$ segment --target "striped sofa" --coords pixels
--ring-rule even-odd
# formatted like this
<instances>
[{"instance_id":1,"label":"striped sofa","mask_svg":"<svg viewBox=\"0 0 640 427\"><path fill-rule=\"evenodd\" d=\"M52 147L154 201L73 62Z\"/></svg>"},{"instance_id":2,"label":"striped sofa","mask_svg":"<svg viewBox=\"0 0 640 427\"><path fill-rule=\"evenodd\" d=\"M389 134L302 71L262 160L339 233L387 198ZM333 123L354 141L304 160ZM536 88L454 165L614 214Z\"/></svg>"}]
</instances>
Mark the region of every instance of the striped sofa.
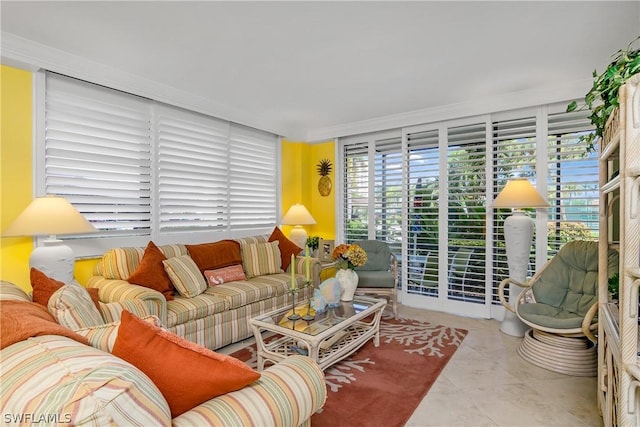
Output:
<instances>
[{"instance_id":1,"label":"striped sofa","mask_svg":"<svg viewBox=\"0 0 640 427\"><path fill-rule=\"evenodd\" d=\"M242 340L252 336L249 319L263 313L287 306L292 303L290 290L292 276L287 272L257 276L245 280L235 281L207 287L203 293L191 298L177 295L174 300L167 301L161 292L127 282L126 278L135 270L143 256L145 248L118 248L107 252L97 264L87 283L87 287L98 288L100 300L106 302L130 300L142 300L154 306L152 314L156 315L168 330L191 341L213 350ZM176 257L188 254L186 246L181 244L157 246L167 258ZM315 287L319 285L321 265L318 258L310 258L310 276ZM268 235L258 235L235 240L240 244L241 252L246 245L268 242ZM306 299L312 295L313 289L304 287L304 275L296 274L299 291L296 295L296 299ZM295 261L295 272L305 272L306 258L299 255ZM125 254L119 257L114 255L114 251L120 251Z\"/></svg>"},{"instance_id":2,"label":"striped sofa","mask_svg":"<svg viewBox=\"0 0 640 427\"><path fill-rule=\"evenodd\" d=\"M81 343L65 336L47 334L27 338L8 345L0 350L0 424L4 426L23 425L65 425L88 426L122 425L135 426L309 426L311 415L322 407L326 398L326 389L323 373L312 359L301 356L293 356L263 371L260 379L242 389L213 398L172 419L167 402L157 387L144 373L125 361L107 352ZM16 286L3 281L0 285L0 301L30 301L29 297Z\"/></svg>"}]
</instances>

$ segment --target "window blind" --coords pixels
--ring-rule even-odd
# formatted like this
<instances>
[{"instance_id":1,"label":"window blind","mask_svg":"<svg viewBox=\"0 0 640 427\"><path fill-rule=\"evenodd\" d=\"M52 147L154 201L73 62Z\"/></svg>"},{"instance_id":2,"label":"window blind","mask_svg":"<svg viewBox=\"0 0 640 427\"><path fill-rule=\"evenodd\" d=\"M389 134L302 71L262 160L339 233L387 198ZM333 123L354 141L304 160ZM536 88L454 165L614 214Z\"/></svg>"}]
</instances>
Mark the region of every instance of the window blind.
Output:
<instances>
[{"instance_id":1,"label":"window blind","mask_svg":"<svg viewBox=\"0 0 640 427\"><path fill-rule=\"evenodd\" d=\"M493 177L492 181L494 198L503 189L509 179L517 177L526 177L535 185L536 170L535 172L537 150L536 145L537 120L535 110L516 118L497 119L492 121L492 165ZM497 291L500 282L508 277L509 273L504 243L504 221L511 213L512 209L496 209L494 217L493 261L491 266L493 270L492 299L493 303L500 304ZM532 246L528 271L529 275L533 274L535 263L535 252ZM525 209L529 217L535 222L536 209ZM508 289L504 290L508 295Z\"/></svg>"},{"instance_id":2,"label":"window blind","mask_svg":"<svg viewBox=\"0 0 640 427\"><path fill-rule=\"evenodd\" d=\"M343 176L344 182L343 205L344 209L343 216L345 222L344 227L345 241L350 242L363 239L368 239L369 221L369 161L368 150L369 144L366 140L354 143L345 144L343 150L343 157L344 171Z\"/></svg>"},{"instance_id":3,"label":"window blind","mask_svg":"<svg viewBox=\"0 0 640 427\"><path fill-rule=\"evenodd\" d=\"M231 124L229 143L229 168L228 172L229 204L229 222L232 229L257 229L275 226L277 220L278 172L280 166L277 155L278 137L274 134L235 124Z\"/></svg>"},{"instance_id":4,"label":"window blind","mask_svg":"<svg viewBox=\"0 0 640 427\"><path fill-rule=\"evenodd\" d=\"M548 177L547 194L550 205L548 212L548 239L550 250L548 255L550 259L566 242L577 239L584 240L597 240L599 234L598 164L598 156L596 152L586 153L585 144L579 141L579 137L592 131L593 127L588 118L588 111L575 111L570 113L553 113L548 115Z\"/></svg>"},{"instance_id":5,"label":"window blind","mask_svg":"<svg viewBox=\"0 0 640 427\"><path fill-rule=\"evenodd\" d=\"M227 176L229 123L224 121L171 107L161 106L157 108L158 162L158 187L159 227L161 231L202 229L221 230L227 226L228 220L227 195L228 180Z\"/></svg>"},{"instance_id":6,"label":"window blind","mask_svg":"<svg viewBox=\"0 0 640 427\"><path fill-rule=\"evenodd\" d=\"M149 235L151 228L151 109L149 101L144 99L53 74L47 74L45 101L45 192L65 197L100 231L99 235Z\"/></svg>"}]
</instances>

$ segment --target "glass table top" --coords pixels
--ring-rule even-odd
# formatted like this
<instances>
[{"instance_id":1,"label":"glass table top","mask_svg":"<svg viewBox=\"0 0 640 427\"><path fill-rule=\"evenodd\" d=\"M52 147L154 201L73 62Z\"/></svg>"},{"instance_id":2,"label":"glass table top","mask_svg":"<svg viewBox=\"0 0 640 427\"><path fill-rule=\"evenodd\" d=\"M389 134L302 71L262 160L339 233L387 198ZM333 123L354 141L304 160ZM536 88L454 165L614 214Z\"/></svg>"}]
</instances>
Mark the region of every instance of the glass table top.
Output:
<instances>
[{"instance_id":1,"label":"glass table top","mask_svg":"<svg viewBox=\"0 0 640 427\"><path fill-rule=\"evenodd\" d=\"M292 308L284 309L256 317L258 321L276 325L283 328L310 335L317 335L326 330L344 321L361 313L374 305L381 303L381 301L376 299L364 297L354 297L354 300L349 302L341 301L336 307L327 307L321 312L315 312L312 307L311 313L315 317L311 320L291 320L288 318L293 312ZM302 316L307 314L307 301L296 306L296 314Z\"/></svg>"}]
</instances>

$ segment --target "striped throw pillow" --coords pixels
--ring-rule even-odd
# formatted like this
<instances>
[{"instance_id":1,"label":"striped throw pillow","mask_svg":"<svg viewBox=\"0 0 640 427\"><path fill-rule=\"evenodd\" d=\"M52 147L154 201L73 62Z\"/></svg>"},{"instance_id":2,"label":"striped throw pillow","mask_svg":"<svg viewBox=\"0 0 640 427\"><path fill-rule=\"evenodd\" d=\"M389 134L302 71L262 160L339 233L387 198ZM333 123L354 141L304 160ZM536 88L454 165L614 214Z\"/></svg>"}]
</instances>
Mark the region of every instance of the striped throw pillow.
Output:
<instances>
[{"instance_id":1,"label":"striped throw pillow","mask_svg":"<svg viewBox=\"0 0 640 427\"><path fill-rule=\"evenodd\" d=\"M103 271L104 277L108 279L114 279L125 280L132 275L138 266L143 256L145 248L135 247L128 247L124 248L115 248L108 251L102 256Z\"/></svg>"},{"instance_id":2,"label":"striped throw pillow","mask_svg":"<svg viewBox=\"0 0 640 427\"><path fill-rule=\"evenodd\" d=\"M93 302L87 290L79 285L68 284L55 291L51 296L48 303L48 310L58 323L73 330L100 325L105 323L98 309Z\"/></svg>"},{"instance_id":3,"label":"striped throw pillow","mask_svg":"<svg viewBox=\"0 0 640 427\"><path fill-rule=\"evenodd\" d=\"M207 288L207 284L202 273L192 258L188 255L181 255L183 256L174 257L163 261L165 270L169 276L176 290L184 297L192 298L204 292Z\"/></svg>"},{"instance_id":4,"label":"striped throw pillow","mask_svg":"<svg viewBox=\"0 0 640 427\"><path fill-rule=\"evenodd\" d=\"M241 246L242 263L247 279L258 276L264 275L281 273L281 257L278 240L273 242L263 243L249 244Z\"/></svg>"}]
</instances>

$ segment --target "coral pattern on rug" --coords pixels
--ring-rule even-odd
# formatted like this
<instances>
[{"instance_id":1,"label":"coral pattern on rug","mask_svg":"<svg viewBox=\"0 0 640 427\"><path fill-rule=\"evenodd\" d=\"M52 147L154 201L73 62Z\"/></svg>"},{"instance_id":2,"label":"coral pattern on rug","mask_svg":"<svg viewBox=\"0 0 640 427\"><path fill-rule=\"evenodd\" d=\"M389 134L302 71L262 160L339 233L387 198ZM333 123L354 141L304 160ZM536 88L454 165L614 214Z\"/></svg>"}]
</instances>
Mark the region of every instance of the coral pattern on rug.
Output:
<instances>
[{"instance_id":1,"label":"coral pattern on rug","mask_svg":"<svg viewBox=\"0 0 640 427\"><path fill-rule=\"evenodd\" d=\"M372 339L355 353L325 370L325 380L328 391L328 397L323 409L312 417L313 427L332 426L380 426L391 427L404 425L468 333L464 330L407 319L394 319L392 315L384 314L380 328L380 347L374 347ZM255 345L237 351L233 355L255 367L256 363Z\"/></svg>"}]
</instances>

